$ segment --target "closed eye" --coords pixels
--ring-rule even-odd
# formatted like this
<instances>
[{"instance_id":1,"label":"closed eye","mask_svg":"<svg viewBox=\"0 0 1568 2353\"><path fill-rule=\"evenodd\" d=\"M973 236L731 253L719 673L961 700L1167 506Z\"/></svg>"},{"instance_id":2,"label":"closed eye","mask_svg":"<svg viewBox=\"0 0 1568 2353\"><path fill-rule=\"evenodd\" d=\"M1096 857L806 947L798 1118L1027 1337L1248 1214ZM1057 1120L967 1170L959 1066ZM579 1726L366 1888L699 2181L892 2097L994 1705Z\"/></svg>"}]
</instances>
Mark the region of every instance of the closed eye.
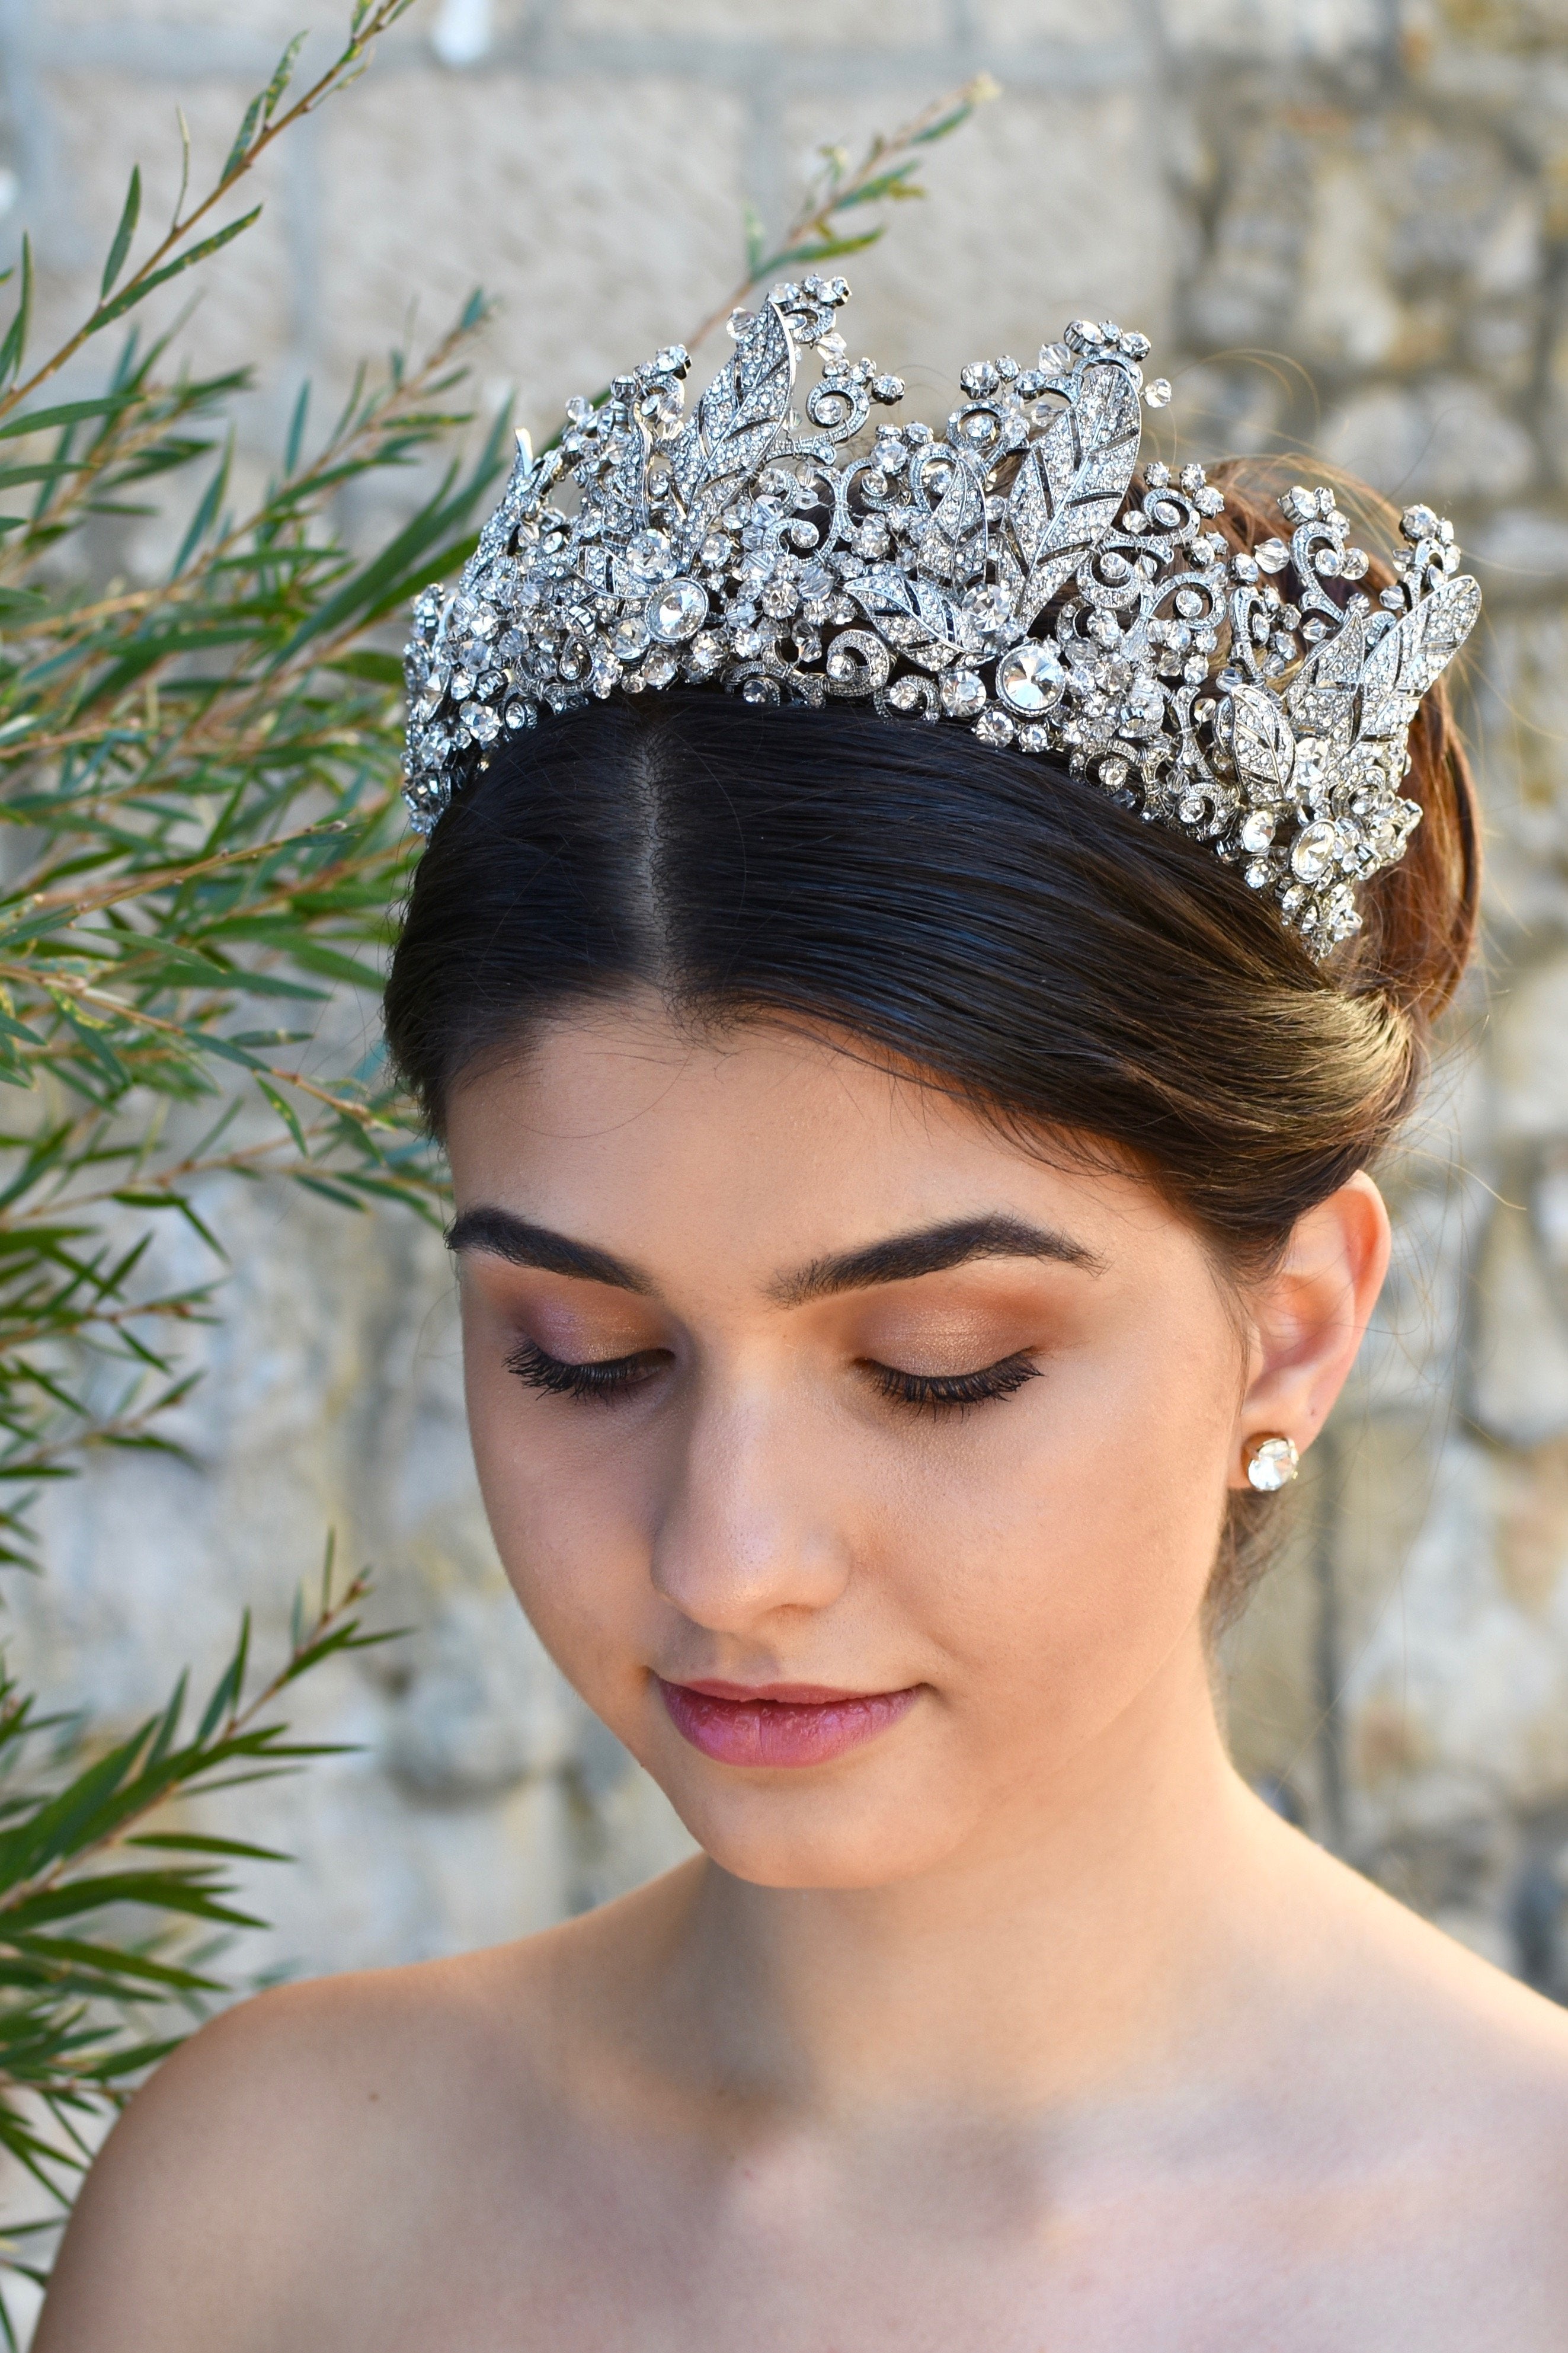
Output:
<instances>
[{"instance_id":1,"label":"closed eye","mask_svg":"<svg viewBox=\"0 0 1568 2353\"><path fill-rule=\"evenodd\" d=\"M1040 1374L1040 1368L1028 1355L1018 1353L976 1370L955 1374L931 1375L913 1373L866 1359L861 1367L883 1396L893 1403L912 1410L939 1414L1005 1399Z\"/></svg>"},{"instance_id":2,"label":"closed eye","mask_svg":"<svg viewBox=\"0 0 1568 2353\"><path fill-rule=\"evenodd\" d=\"M506 1360L507 1369L531 1387L549 1394L604 1404L616 1403L647 1386L671 1359L668 1350L651 1349L615 1358L575 1362L556 1358L531 1341L522 1343Z\"/></svg>"}]
</instances>

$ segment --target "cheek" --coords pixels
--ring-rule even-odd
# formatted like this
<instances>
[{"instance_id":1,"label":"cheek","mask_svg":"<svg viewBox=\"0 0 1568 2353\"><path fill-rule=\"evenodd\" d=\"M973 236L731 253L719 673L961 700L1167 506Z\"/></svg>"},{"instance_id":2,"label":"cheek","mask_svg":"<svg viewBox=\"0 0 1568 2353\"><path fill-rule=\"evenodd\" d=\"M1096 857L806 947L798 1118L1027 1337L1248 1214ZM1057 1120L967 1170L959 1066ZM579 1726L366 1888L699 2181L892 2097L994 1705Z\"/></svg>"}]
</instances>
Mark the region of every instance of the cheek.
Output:
<instances>
[{"instance_id":1,"label":"cheek","mask_svg":"<svg viewBox=\"0 0 1568 2353\"><path fill-rule=\"evenodd\" d=\"M1128 1350L1059 1362L998 1416L994 1431L972 1456L935 1450L905 1475L897 1518L906 1541L900 1579L908 1606L952 1659L952 1704L989 1715L998 1738L1055 1748L1089 1736L1141 1689L1182 1639L1202 1606L1223 1525L1239 1371L1229 1334L1201 1329L1167 1340L1156 1331Z\"/></svg>"},{"instance_id":2,"label":"cheek","mask_svg":"<svg viewBox=\"0 0 1568 2353\"><path fill-rule=\"evenodd\" d=\"M469 1328L465 1335L465 1377L469 1430L481 1494L503 1568L536 1632L568 1678L602 1714L616 1715L621 1687L635 1685L645 1616L651 1600L645 1546L639 1538L641 1476L631 1448L607 1443L609 1415L539 1410L500 1363L491 1335Z\"/></svg>"}]
</instances>

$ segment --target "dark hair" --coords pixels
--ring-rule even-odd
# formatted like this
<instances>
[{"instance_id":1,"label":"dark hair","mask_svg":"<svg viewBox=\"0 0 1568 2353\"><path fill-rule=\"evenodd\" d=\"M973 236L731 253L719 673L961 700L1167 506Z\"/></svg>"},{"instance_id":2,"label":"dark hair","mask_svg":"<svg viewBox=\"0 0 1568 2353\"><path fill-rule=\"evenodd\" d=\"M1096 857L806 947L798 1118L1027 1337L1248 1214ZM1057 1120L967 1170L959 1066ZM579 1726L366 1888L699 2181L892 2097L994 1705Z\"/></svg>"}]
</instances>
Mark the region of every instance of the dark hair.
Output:
<instances>
[{"instance_id":1,"label":"dark hair","mask_svg":"<svg viewBox=\"0 0 1568 2353\"><path fill-rule=\"evenodd\" d=\"M565 1006L651 985L683 1019L792 1018L835 1026L972 1102L1017 1133L1062 1134L1131 1155L1239 1273L1266 1267L1300 1215L1379 1154L1397 1128L1423 1073L1429 1027L1462 973L1476 918L1477 832L1469 777L1440 690L1428 696L1412 734L1408 792L1425 809L1405 860L1363 890L1363 931L1323 966L1208 846L1141 818L1052 763L988 747L955 725L880 718L861 705L759 708L710 689L611 699L509 741L442 817L419 863L386 994L392 1058L438 1134L456 1080L524 1042L533 1024ZM1217 1577L1227 1609L1246 1585L1247 1497Z\"/></svg>"}]
</instances>

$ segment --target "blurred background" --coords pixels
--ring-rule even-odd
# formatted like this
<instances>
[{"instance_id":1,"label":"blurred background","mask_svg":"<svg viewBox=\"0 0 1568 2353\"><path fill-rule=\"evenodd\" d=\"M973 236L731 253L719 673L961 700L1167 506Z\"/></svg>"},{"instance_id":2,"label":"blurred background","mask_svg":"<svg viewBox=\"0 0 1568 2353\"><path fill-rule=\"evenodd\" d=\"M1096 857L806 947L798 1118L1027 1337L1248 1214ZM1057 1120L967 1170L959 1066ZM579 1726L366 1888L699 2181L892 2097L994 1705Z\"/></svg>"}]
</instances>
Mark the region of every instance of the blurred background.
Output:
<instances>
[{"instance_id":1,"label":"blurred background","mask_svg":"<svg viewBox=\"0 0 1568 2353\"><path fill-rule=\"evenodd\" d=\"M1151 333L1183 456L1314 448L1387 491L1451 511L1488 599L1468 698L1489 823L1489 960L1459 1012L1420 1128L1388 1176L1401 1236L1394 1276L1352 1392L1307 1466L1288 1550L1226 1650L1237 1758L1282 1810L1455 1933L1560 1998L1568 1998L1568 8L1563 0L426 0L384 44L361 87L301 127L262 168L267 216L216 269L186 332L201 365L258 364L239 412L241 467L264 471L303 377L341 395L359 360L444 325L475 283L497 297L476 389L548 430L564 401L693 329L742 273L746 206L773 232L789 219L822 142L859 142L984 69L1002 93L927 161L928 191L857 264L850 331L940 423L967 358L1033 351L1083 311ZM633 1883L686 1849L665 1803L559 1683L502 1586L474 1491L462 1424L452 1286L438 1240L395 1208L355 1220L301 1194L215 1180L202 1207L235 1261L222 1320L195 1339L205 1377L177 1416L185 1457L100 1457L42 1513L48 1575L7 1587L14 1665L48 1697L127 1725L163 1695L181 1662L214 1671L244 1602L279 1644L291 1590L333 1526L342 1557L376 1565L382 1616L414 1630L405 1641L320 1672L300 1696L305 1728L356 1750L247 1799L245 1822L300 1857L253 1891L276 1927L244 1947L252 1968L313 1971L424 1956L527 1930ZM200 160L216 155L287 37L307 24L321 55L347 13L338 0L0 0L0 239L35 234L41 336L89 308L131 164L141 160L152 213L173 198L183 109ZM168 558L153 522L128 559L151 572Z\"/></svg>"}]
</instances>

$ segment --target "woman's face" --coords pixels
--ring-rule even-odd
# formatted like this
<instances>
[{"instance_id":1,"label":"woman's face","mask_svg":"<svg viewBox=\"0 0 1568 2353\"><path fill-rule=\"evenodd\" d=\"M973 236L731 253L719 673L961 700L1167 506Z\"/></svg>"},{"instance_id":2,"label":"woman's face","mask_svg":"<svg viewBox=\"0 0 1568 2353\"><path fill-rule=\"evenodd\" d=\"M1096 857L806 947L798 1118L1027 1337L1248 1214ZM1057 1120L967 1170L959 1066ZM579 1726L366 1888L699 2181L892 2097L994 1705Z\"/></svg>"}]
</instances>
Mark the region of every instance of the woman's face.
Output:
<instances>
[{"instance_id":1,"label":"woman's face","mask_svg":"<svg viewBox=\"0 0 1568 2353\"><path fill-rule=\"evenodd\" d=\"M1036 1160L933 1091L856 1060L830 1041L758 1026L696 1043L640 999L556 1022L527 1060L460 1086L450 1113L468 1409L481 1487L503 1563L532 1623L575 1688L660 1783L697 1840L732 1873L772 1885L865 1885L919 1873L998 1833L1190 1654L1244 1430L1250 1350L1196 1233L1140 1179Z\"/></svg>"}]
</instances>

